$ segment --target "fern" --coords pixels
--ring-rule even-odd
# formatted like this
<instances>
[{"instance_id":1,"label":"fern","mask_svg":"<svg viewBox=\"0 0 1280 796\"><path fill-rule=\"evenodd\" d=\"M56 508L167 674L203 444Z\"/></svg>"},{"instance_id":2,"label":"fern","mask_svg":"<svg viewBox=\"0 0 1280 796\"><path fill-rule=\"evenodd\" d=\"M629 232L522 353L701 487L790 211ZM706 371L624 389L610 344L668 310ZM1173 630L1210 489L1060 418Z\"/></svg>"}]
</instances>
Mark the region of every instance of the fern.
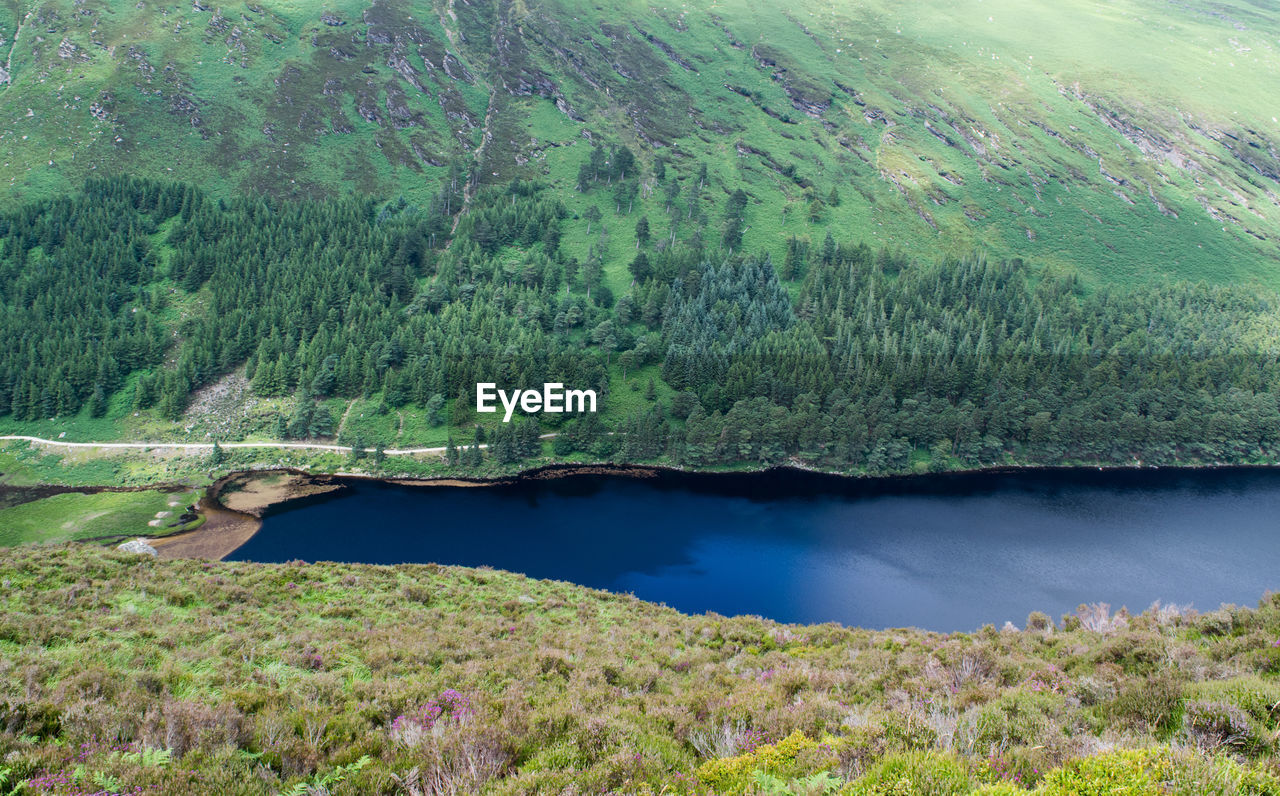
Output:
<instances>
[{"instance_id":1,"label":"fern","mask_svg":"<svg viewBox=\"0 0 1280 796\"><path fill-rule=\"evenodd\" d=\"M92 780L95 785L103 791L115 793L123 790L124 787L118 777L113 776L103 772L93 772L92 776Z\"/></svg>"},{"instance_id":2,"label":"fern","mask_svg":"<svg viewBox=\"0 0 1280 796\"><path fill-rule=\"evenodd\" d=\"M15 781L12 767L0 768L0 796L20 796L25 789L25 780Z\"/></svg>"},{"instance_id":3,"label":"fern","mask_svg":"<svg viewBox=\"0 0 1280 796\"><path fill-rule=\"evenodd\" d=\"M763 771L756 771L754 777L754 783L762 794L770 796L822 796L835 793L844 784L843 780L827 771L819 772L808 777L791 780L786 780Z\"/></svg>"},{"instance_id":4,"label":"fern","mask_svg":"<svg viewBox=\"0 0 1280 796\"><path fill-rule=\"evenodd\" d=\"M327 796L329 789L344 781L351 775L369 765L373 760L366 754L352 764L340 765L322 775L318 775L311 780L296 784L289 790L280 792L275 796Z\"/></svg>"},{"instance_id":5,"label":"fern","mask_svg":"<svg viewBox=\"0 0 1280 796\"><path fill-rule=\"evenodd\" d=\"M145 767L165 767L172 761L172 753L167 749L160 749L149 747L144 747L136 752L129 752L122 755L122 761Z\"/></svg>"}]
</instances>

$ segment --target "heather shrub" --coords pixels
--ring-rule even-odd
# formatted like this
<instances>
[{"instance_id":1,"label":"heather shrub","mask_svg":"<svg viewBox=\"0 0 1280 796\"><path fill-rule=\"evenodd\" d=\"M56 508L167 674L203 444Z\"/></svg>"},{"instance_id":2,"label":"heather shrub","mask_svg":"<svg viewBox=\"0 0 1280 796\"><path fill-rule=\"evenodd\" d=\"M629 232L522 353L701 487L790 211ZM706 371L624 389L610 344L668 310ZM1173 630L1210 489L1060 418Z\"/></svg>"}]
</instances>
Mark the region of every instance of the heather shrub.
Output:
<instances>
[{"instance_id":1,"label":"heather shrub","mask_svg":"<svg viewBox=\"0 0 1280 796\"><path fill-rule=\"evenodd\" d=\"M0 701L0 731L17 736L33 736L39 738L51 738L57 736L62 727L62 713L55 704L44 702L30 702L16 699L12 702Z\"/></svg>"},{"instance_id":2,"label":"heather shrub","mask_svg":"<svg viewBox=\"0 0 1280 796\"><path fill-rule=\"evenodd\" d=\"M1159 784L1169 769L1168 750L1119 750L1073 760L1047 774L1036 792L1038 796L1114 796L1119 793L1128 796L1163 796L1164 792Z\"/></svg>"},{"instance_id":3,"label":"heather shrub","mask_svg":"<svg viewBox=\"0 0 1280 796\"><path fill-rule=\"evenodd\" d=\"M1119 666L1125 673L1147 675L1159 668L1168 658L1165 639L1157 634L1134 631L1112 639L1098 651L1095 659L1098 664L1113 664Z\"/></svg>"},{"instance_id":4,"label":"heather shrub","mask_svg":"<svg viewBox=\"0 0 1280 796\"><path fill-rule=\"evenodd\" d=\"M1077 623L1066 629L1073 629L1077 626L1089 631L1106 635L1114 634L1127 628L1129 623L1127 614L1123 609L1115 614L1111 613L1110 605L1106 603L1094 603L1092 604L1081 604L1077 609L1075 616ZM1068 623L1064 620L1064 625Z\"/></svg>"},{"instance_id":5,"label":"heather shrub","mask_svg":"<svg viewBox=\"0 0 1280 796\"><path fill-rule=\"evenodd\" d=\"M975 721L976 734L975 747L979 753L993 754L1014 746L1029 746L1041 742L1054 726L1049 717L1061 711L1061 697L1052 694L1018 691L1002 695L980 709Z\"/></svg>"},{"instance_id":6,"label":"heather shrub","mask_svg":"<svg viewBox=\"0 0 1280 796\"><path fill-rule=\"evenodd\" d=\"M444 731L433 732L428 738L423 738L408 757L413 766L400 775L404 789L411 794L466 794L478 792L490 781L505 773L513 758L510 740L496 729L477 723L467 723Z\"/></svg>"},{"instance_id":7,"label":"heather shrub","mask_svg":"<svg viewBox=\"0 0 1280 796\"><path fill-rule=\"evenodd\" d=\"M839 753L844 744L841 740L829 737L817 741L797 732L775 743L762 745L750 752L731 757L709 760L698 768L696 774L698 781L714 794L744 794L752 783L756 772L762 772L785 780L796 779L834 768L840 763Z\"/></svg>"},{"instance_id":8,"label":"heather shrub","mask_svg":"<svg viewBox=\"0 0 1280 796\"><path fill-rule=\"evenodd\" d=\"M148 712L144 719L141 736L147 746L169 750L177 759L194 749L208 751L224 745L238 747L248 739L249 735L242 715L231 705L211 705L195 702L170 699Z\"/></svg>"},{"instance_id":9,"label":"heather shrub","mask_svg":"<svg viewBox=\"0 0 1280 796\"><path fill-rule=\"evenodd\" d=\"M1247 655L1254 669L1261 673L1276 675L1280 673L1280 639L1266 646L1250 650Z\"/></svg>"},{"instance_id":10,"label":"heather shrub","mask_svg":"<svg viewBox=\"0 0 1280 796\"><path fill-rule=\"evenodd\" d=\"M936 633L786 626L755 618L692 617L626 597L500 573L448 568L142 561L84 549L11 550L0 564L0 607L0 764L12 781L33 780L52 796L82 791L267 795L320 787L334 796L445 793L516 794L755 794L983 792L989 794L1150 793L1155 786L1173 796L1274 793L1280 680L1249 671L1280 651L1280 611L1270 599L1257 611L1229 608L1230 632L1206 636L1186 611L1141 614L1125 626L1090 631L1073 615L1074 628L1023 632ZM1172 746L1082 759L1114 746L1137 747L1163 742ZM172 606L173 583L199 597L184 608Z\"/></svg>"},{"instance_id":11,"label":"heather shrub","mask_svg":"<svg viewBox=\"0 0 1280 796\"><path fill-rule=\"evenodd\" d=\"M1234 614L1225 607L1217 610L1200 615L1194 625L1201 633L1207 636L1224 636L1230 634L1234 627Z\"/></svg>"},{"instance_id":12,"label":"heather shrub","mask_svg":"<svg viewBox=\"0 0 1280 796\"><path fill-rule=\"evenodd\" d=\"M1227 755L1201 756L1184 751L1171 756L1171 766L1162 783L1170 796L1280 796L1280 777L1257 764L1246 766Z\"/></svg>"},{"instance_id":13,"label":"heather shrub","mask_svg":"<svg viewBox=\"0 0 1280 796\"><path fill-rule=\"evenodd\" d=\"M913 749L925 749L934 747L938 741L938 733L924 721L920 720L915 711L898 710L887 712L881 715L882 734L888 749L896 751L905 751Z\"/></svg>"},{"instance_id":14,"label":"heather shrub","mask_svg":"<svg viewBox=\"0 0 1280 796\"><path fill-rule=\"evenodd\" d=\"M992 784L1007 783L1022 788L1033 787L1043 778L1044 774L1054 768L1056 751L1042 744L1030 747L1022 746L992 754L978 764L976 773L979 778Z\"/></svg>"},{"instance_id":15,"label":"heather shrub","mask_svg":"<svg viewBox=\"0 0 1280 796\"><path fill-rule=\"evenodd\" d=\"M1126 684L1113 700L1104 707L1105 714L1122 725L1136 730L1155 733L1159 737L1166 737L1179 726L1182 716L1182 686L1168 675L1139 680Z\"/></svg>"},{"instance_id":16,"label":"heather shrub","mask_svg":"<svg viewBox=\"0 0 1280 796\"><path fill-rule=\"evenodd\" d=\"M708 760L735 756L753 751L764 743L764 735L760 730L749 728L747 722L740 720L736 722L725 722L718 727L692 730L689 734L689 741L701 757Z\"/></svg>"},{"instance_id":17,"label":"heather shrub","mask_svg":"<svg viewBox=\"0 0 1280 796\"><path fill-rule=\"evenodd\" d=\"M1227 702L1239 708L1264 727L1274 731L1277 727L1277 719L1280 712L1280 681L1251 675L1224 680L1214 680L1195 683L1188 687L1189 695L1198 700Z\"/></svg>"},{"instance_id":18,"label":"heather shrub","mask_svg":"<svg viewBox=\"0 0 1280 796\"><path fill-rule=\"evenodd\" d=\"M1026 622L1026 629L1033 632L1044 633L1052 632L1055 628L1053 621L1047 614L1039 611L1033 611L1028 616Z\"/></svg>"},{"instance_id":19,"label":"heather shrub","mask_svg":"<svg viewBox=\"0 0 1280 796\"><path fill-rule=\"evenodd\" d=\"M1221 749L1251 756L1255 756L1274 750L1275 737L1259 722L1242 709L1228 702L1194 700L1187 703L1185 708L1183 733L1195 747L1207 752L1214 752Z\"/></svg>"},{"instance_id":20,"label":"heather shrub","mask_svg":"<svg viewBox=\"0 0 1280 796\"><path fill-rule=\"evenodd\" d=\"M872 766L867 772L842 792L851 796L957 796L970 793L975 783L963 762L952 754L932 752L911 752L891 756Z\"/></svg>"},{"instance_id":21,"label":"heather shrub","mask_svg":"<svg viewBox=\"0 0 1280 796\"><path fill-rule=\"evenodd\" d=\"M521 772L533 772L577 769L582 767L585 761L576 744L567 739L563 739L551 745L540 748L521 764L520 768Z\"/></svg>"}]
</instances>

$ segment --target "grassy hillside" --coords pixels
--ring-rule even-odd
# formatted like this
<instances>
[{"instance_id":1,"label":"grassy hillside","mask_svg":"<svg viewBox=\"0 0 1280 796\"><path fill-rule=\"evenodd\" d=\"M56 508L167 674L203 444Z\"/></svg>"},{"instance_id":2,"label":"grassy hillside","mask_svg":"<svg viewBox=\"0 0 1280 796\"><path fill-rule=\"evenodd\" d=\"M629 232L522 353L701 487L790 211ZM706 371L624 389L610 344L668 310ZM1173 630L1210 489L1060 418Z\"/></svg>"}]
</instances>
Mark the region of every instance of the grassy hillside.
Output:
<instances>
[{"instance_id":1,"label":"grassy hillside","mask_svg":"<svg viewBox=\"0 0 1280 796\"><path fill-rule=\"evenodd\" d=\"M1059 623L1033 613L1026 628L955 634L786 626L753 617L689 616L627 597L491 571L429 566L271 565L169 562L78 547L10 549L0 560L0 760L0 784L30 783L24 793L629 793L1015 793L1250 794L1278 793L1276 746L1280 610L1269 597L1255 610L1227 608L1200 615L1172 607L1127 617L1089 608Z\"/></svg>"},{"instance_id":2,"label":"grassy hillside","mask_svg":"<svg viewBox=\"0 0 1280 796\"><path fill-rule=\"evenodd\" d=\"M198 498L198 493L185 492L139 491L91 494L65 493L15 505L0 507L0 546L10 546L36 542L49 542L92 539L113 539L169 533L194 526L195 522L186 511Z\"/></svg>"},{"instance_id":3,"label":"grassy hillside","mask_svg":"<svg viewBox=\"0 0 1280 796\"><path fill-rule=\"evenodd\" d=\"M436 2L393 0L135 3L112 0L4 0L0 16L0 187L11 197L49 196L77 185L88 175L126 173L195 181L225 195L257 191L293 197L355 193L425 204L454 163L481 183L548 178L576 212L591 198L574 199L575 174L593 140L629 144L646 168L662 156L692 175L699 160L708 166L708 210L739 186L752 197L744 245L781 254L785 235L850 237L930 256L982 251L1081 268L1096 280L1127 281L1159 276L1276 283L1280 224L1276 57L1277 13L1256 3L1067 2L1031 5L1011 0L965 3L929 0L906 11L889 2L698 2L677 7L551 0ZM662 196L641 191L641 209L661 207ZM586 236L565 242L586 251Z\"/></svg>"}]
</instances>

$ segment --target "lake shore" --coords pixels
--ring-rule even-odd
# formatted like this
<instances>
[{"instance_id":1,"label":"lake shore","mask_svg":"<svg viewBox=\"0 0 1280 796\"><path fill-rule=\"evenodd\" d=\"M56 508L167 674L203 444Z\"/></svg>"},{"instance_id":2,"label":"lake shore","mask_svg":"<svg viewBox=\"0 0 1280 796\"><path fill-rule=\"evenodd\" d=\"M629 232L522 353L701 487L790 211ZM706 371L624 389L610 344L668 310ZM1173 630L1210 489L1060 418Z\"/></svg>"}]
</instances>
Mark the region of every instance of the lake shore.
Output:
<instances>
[{"instance_id":1,"label":"lake shore","mask_svg":"<svg viewBox=\"0 0 1280 796\"><path fill-rule=\"evenodd\" d=\"M206 520L195 530L150 538L163 558L199 557L222 560L254 536L260 528L262 517L274 510L307 498L321 498L342 491L348 483L375 482L422 488L437 487L466 488L490 487L584 476L679 479L712 484L735 478L768 479L760 488L778 488L780 478L788 487L809 494L853 491L869 494L881 492L954 490L1002 476L1057 474L1095 477L1120 475L1225 471L1253 472L1275 470L1276 464L1192 463L1181 465L1083 465L1008 464L926 473L863 474L823 470L792 461L778 465L722 469L692 468L666 464L572 463L561 462L547 463L508 473L424 477L390 473L315 472L293 467L235 470L213 480L196 509ZM132 486L36 484L0 488L0 499L18 503L59 494L162 489L175 484Z\"/></svg>"},{"instance_id":2,"label":"lake shore","mask_svg":"<svg viewBox=\"0 0 1280 796\"><path fill-rule=\"evenodd\" d=\"M908 491L955 491L978 486L987 479L1005 476L1054 475L1089 477L1130 475L1191 474L1209 471L1262 472L1276 470L1276 465L1225 464L1165 466L1006 465L931 473L909 473L872 476L825 471L792 463L761 468L724 470L694 469L668 465L596 463L550 463L511 474L487 476L454 476L435 478L414 478L353 473L312 473L295 469L234 471L214 482L200 508L210 518L200 529L173 537L159 549L165 558L192 556L223 559L258 533L263 516L297 501L330 496L343 490L346 484L364 482L381 483L420 488L470 488L493 487L586 476L604 476L646 479L691 480L711 485L735 478L771 480L759 487L798 489L807 494L852 490L868 494Z\"/></svg>"}]
</instances>

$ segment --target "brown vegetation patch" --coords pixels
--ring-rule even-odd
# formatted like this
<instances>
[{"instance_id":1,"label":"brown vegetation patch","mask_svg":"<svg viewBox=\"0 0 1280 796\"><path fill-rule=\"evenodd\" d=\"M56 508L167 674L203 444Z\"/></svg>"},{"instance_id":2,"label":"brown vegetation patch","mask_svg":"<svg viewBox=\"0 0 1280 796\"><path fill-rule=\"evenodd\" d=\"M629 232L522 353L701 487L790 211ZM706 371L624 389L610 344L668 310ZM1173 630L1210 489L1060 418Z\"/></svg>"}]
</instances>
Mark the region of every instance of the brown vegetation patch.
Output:
<instances>
[{"instance_id":1,"label":"brown vegetation patch","mask_svg":"<svg viewBox=\"0 0 1280 796\"><path fill-rule=\"evenodd\" d=\"M201 558L220 560L248 541L262 527L259 518L247 514L226 510L206 500L198 507L206 522L195 530L155 539L148 539L148 543L156 548L158 557L162 559Z\"/></svg>"},{"instance_id":2,"label":"brown vegetation patch","mask_svg":"<svg viewBox=\"0 0 1280 796\"><path fill-rule=\"evenodd\" d=\"M235 473L215 483L209 490L211 498L219 507L258 518L271 506L291 500L335 491L342 488L342 484L328 476L315 476L293 471L268 471L263 472Z\"/></svg>"}]
</instances>

